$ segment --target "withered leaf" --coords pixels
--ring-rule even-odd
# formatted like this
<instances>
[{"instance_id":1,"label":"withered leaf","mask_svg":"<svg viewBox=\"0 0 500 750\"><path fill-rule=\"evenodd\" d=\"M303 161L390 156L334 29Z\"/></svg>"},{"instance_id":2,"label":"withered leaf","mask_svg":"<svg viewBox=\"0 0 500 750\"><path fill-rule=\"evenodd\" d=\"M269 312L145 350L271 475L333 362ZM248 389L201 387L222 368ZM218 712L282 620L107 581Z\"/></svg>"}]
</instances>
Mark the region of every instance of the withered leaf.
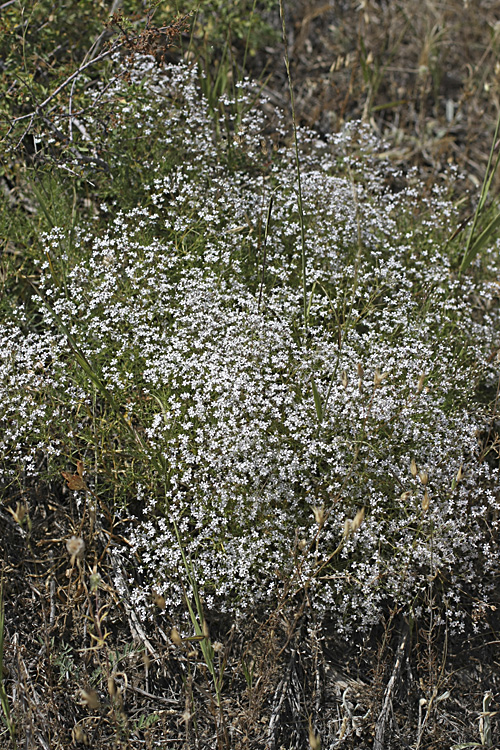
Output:
<instances>
[{"instance_id":1,"label":"withered leaf","mask_svg":"<svg viewBox=\"0 0 500 750\"><path fill-rule=\"evenodd\" d=\"M61 471L61 473L67 483L69 490L80 490L85 489L86 485L82 477L78 474L73 474L66 472Z\"/></svg>"}]
</instances>

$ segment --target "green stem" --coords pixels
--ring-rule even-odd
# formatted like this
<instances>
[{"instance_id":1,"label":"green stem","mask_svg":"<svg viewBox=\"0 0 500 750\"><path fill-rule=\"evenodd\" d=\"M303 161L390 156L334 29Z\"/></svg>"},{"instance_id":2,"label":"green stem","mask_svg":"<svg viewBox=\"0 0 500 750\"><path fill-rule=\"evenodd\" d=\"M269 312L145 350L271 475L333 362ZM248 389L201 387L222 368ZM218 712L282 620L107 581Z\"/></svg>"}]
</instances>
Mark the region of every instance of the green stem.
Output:
<instances>
[{"instance_id":1,"label":"green stem","mask_svg":"<svg viewBox=\"0 0 500 750\"><path fill-rule=\"evenodd\" d=\"M283 4L283 0L279 0L280 12L282 23L282 33L284 45L284 57L290 93L293 126L295 158L297 171L298 203L298 209L301 234L301 263L303 295L303 311L305 332L307 332L308 322L307 287L306 256L305 231L305 225L303 207L300 164L298 142L298 133L293 89L290 68L286 30L285 18Z\"/></svg>"}]
</instances>

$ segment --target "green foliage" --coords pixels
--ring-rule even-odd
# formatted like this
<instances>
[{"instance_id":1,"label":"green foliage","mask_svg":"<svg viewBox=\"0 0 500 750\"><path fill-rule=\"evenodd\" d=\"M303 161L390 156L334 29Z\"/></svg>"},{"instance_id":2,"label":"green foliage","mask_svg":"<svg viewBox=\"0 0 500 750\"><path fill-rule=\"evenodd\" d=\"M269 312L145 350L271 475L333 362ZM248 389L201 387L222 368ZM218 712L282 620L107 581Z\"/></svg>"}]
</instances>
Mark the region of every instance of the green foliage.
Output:
<instances>
[{"instance_id":1,"label":"green foliage","mask_svg":"<svg viewBox=\"0 0 500 750\"><path fill-rule=\"evenodd\" d=\"M500 114L499 116L490 151L489 158L480 196L473 219L472 226L470 230L460 268L460 272L465 271L487 245L491 243L498 234L500 226L500 214L495 207L487 211L487 202L491 190L493 180L500 162L500 143L498 139L500 132ZM480 227L479 222L486 220L486 226ZM492 218L487 214L493 214Z\"/></svg>"}]
</instances>

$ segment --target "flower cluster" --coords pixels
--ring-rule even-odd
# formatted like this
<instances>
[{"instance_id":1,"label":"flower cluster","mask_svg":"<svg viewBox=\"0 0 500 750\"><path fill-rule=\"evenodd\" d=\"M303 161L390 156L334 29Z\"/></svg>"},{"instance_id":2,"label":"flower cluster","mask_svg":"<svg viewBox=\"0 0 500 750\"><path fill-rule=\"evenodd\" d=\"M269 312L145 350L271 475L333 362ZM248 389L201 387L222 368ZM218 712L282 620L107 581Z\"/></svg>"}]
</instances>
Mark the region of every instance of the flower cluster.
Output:
<instances>
[{"instance_id":1,"label":"flower cluster","mask_svg":"<svg viewBox=\"0 0 500 750\"><path fill-rule=\"evenodd\" d=\"M240 614L260 602L275 601L286 589L291 597L305 588L319 616L335 617L340 632L371 626L389 602L418 612L430 582L444 593L454 627L463 627L467 592L488 601L492 576L499 571L489 546L498 533L498 468L482 454L481 433L488 428L489 405L477 395L495 388L497 366L491 355L498 345L498 326L495 247L483 260L478 279L456 276L446 244L457 222L453 205L438 191L427 195L414 175L402 176L383 157L383 146L357 123L322 141L309 132L298 133L305 230L302 248L296 162L277 113L274 124L256 107L251 83L240 85L236 99L223 102L231 126L224 132L197 87L195 73L183 64L157 71L148 58L137 62L128 85L121 80L99 95L117 101L115 128L149 137L153 131L165 150L165 164L148 163L147 199L131 211L103 205L110 219L106 233L96 233L89 224L76 230L71 257L60 257L61 229L46 236L36 328L21 310L18 324L4 323L0 329L0 446L3 459L0 477L6 483L21 472L32 476L86 451L101 459L100 472L108 478L119 461L125 490L121 501L133 515L127 551L135 606L148 617L152 590L161 592L170 608L181 604L182 561L174 526L178 528L207 605ZM307 321L303 317L302 254L306 255ZM94 490L111 492L111 481L97 476ZM127 85L143 91L143 97L127 96Z\"/></svg>"}]
</instances>

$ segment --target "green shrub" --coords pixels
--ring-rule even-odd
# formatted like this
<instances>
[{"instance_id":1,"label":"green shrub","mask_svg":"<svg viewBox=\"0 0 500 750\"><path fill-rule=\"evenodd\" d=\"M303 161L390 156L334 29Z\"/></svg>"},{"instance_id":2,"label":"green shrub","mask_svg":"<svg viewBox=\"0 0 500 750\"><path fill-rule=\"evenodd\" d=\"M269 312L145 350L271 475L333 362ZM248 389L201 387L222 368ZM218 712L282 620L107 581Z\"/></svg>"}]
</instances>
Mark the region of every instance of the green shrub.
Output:
<instances>
[{"instance_id":1,"label":"green shrub","mask_svg":"<svg viewBox=\"0 0 500 750\"><path fill-rule=\"evenodd\" d=\"M418 616L430 584L446 603L451 626L459 630L465 626L471 598L488 603L497 564L490 548L498 533L497 464L485 461L478 435L487 428L490 411L477 397L478 387L492 388L497 380L494 352L498 341L497 287L491 281L499 271L496 247L473 264L474 275L458 277L446 240L454 231L457 213L437 188L428 195L413 174L404 179L383 157L383 145L356 123L322 142L306 131L299 131L309 304L307 329L302 316L301 245L297 201L295 157L278 113L273 128L253 103L256 87L240 84L237 99L222 98L228 115L237 107L237 129L219 138L215 117L197 85L196 71L182 64L159 70L151 58L142 58L110 87L93 94L114 105L110 174L125 173L130 157L141 161L145 183L137 186L137 206L122 209L117 199L95 207L95 218L75 228L70 246L66 231L56 226L43 236L36 327L30 310L17 309L17 320L5 320L0 332L0 443L4 486L24 478L52 477L83 459L88 486L120 518L128 518L129 547L117 550L128 562L136 608L147 618L153 590L164 595L168 611L182 603L182 558L174 527L176 523L206 606L240 615L256 606L305 593L320 617L333 617L340 633L371 627L390 603ZM152 138L161 159L140 150ZM102 124L89 117L87 127L91 140ZM264 229L272 194L273 204L266 239Z\"/></svg>"}]
</instances>

